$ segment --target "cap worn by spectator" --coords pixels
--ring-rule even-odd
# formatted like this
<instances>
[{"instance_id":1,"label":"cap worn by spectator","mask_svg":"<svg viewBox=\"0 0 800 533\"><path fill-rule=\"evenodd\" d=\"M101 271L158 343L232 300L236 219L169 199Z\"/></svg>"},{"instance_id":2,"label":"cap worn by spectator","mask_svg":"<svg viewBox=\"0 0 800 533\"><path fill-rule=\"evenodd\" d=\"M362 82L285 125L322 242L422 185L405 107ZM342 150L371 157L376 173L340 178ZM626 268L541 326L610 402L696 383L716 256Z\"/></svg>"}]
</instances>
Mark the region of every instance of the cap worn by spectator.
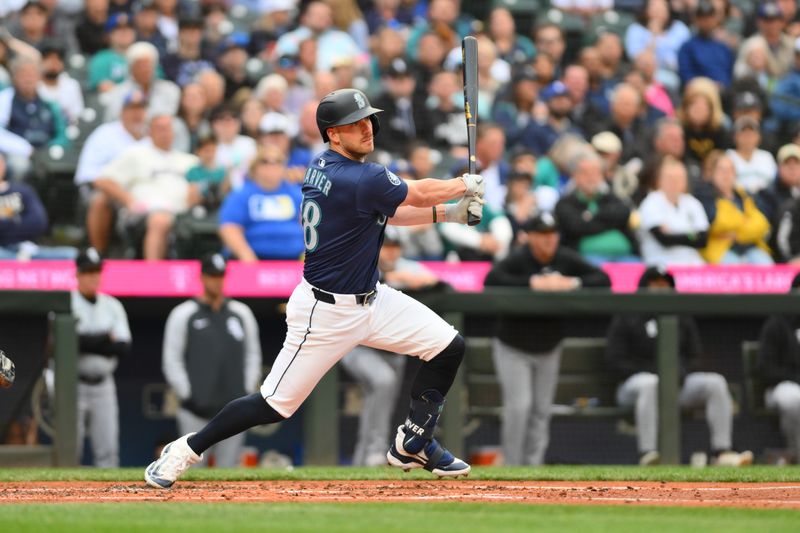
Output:
<instances>
[{"instance_id":1,"label":"cap worn by spectator","mask_svg":"<svg viewBox=\"0 0 800 533\"><path fill-rule=\"evenodd\" d=\"M39 45L38 49L42 57L45 57L51 54L55 54L63 61L65 57L65 48L63 44L54 39L49 38L44 40L42 44Z\"/></svg>"},{"instance_id":2,"label":"cap worn by spectator","mask_svg":"<svg viewBox=\"0 0 800 533\"><path fill-rule=\"evenodd\" d=\"M115 29L125 27L133 28L133 24L130 17L127 13L122 12L110 15L106 22L104 29L106 33L109 33Z\"/></svg>"},{"instance_id":3,"label":"cap worn by spectator","mask_svg":"<svg viewBox=\"0 0 800 533\"><path fill-rule=\"evenodd\" d=\"M298 56L293 54L285 54L280 56L277 62L277 66L284 69L289 69L298 67L300 63Z\"/></svg>"},{"instance_id":4,"label":"cap worn by spectator","mask_svg":"<svg viewBox=\"0 0 800 533\"><path fill-rule=\"evenodd\" d=\"M526 65L521 68L517 69L514 73L512 77L512 83L516 84L523 81L532 81L534 82L538 81L538 76L536 72L532 67Z\"/></svg>"},{"instance_id":5,"label":"cap worn by spectator","mask_svg":"<svg viewBox=\"0 0 800 533\"><path fill-rule=\"evenodd\" d=\"M123 100L123 108L136 106L139 107L146 107L148 103L147 99L143 92L138 90L133 90L126 95Z\"/></svg>"},{"instance_id":6,"label":"cap worn by spectator","mask_svg":"<svg viewBox=\"0 0 800 533\"><path fill-rule=\"evenodd\" d=\"M133 13L136 14L146 10L158 10L154 0L140 0L139 2L134 4Z\"/></svg>"},{"instance_id":7,"label":"cap worn by spectator","mask_svg":"<svg viewBox=\"0 0 800 533\"><path fill-rule=\"evenodd\" d=\"M236 112L231 106L223 104L214 109L210 115L211 122L213 122L229 118L239 118Z\"/></svg>"},{"instance_id":8,"label":"cap worn by spectator","mask_svg":"<svg viewBox=\"0 0 800 533\"><path fill-rule=\"evenodd\" d=\"M652 282L660 280L666 281L672 289L676 287L674 276L664 268L659 266L649 266L643 273L639 282L639 287L645 288Z\"/></svg>"},{"instance_id":9,"label":"cap worn by spectator","mask_svg":"<svg viewBox=\"0 0 800 533\"><path fill-rule=\"evenodd\" d=\"M541 97L543 101L548 102L553 98L561 96L568 96L568 92L566 87L562 81L557 81L552 83L541 93Z\"/></svg>"},{"instance_id":10,"label":"cap worn by spectator","mask_svg":"<svg viewBox=\"0 0 800 533\"><path fill-rule=\"evenodd\" d=\"M739 94L737 94L734 100L734 110L738 111L756 109L761 110L761 101L757 94L750 91L746 91Z\"/></svg>"},{"instance_id":11,"label":"cap worn by spectator","mask_svg":"<svg viewBox=\"0 0 800 533\"><path fill-rule=\"evenodd\" d=\"M30 0L25 3L23 7L20 9L20 13L24 13L30 9L34 8L39 9L42 13L47 14L49 10L44 3L38 0Z\"/></svg>"},{"instance_id":12,"label":"cap worn by spectator","mask_svg":"<svg viewBox=\"0 0 800 533\"><path fill-rule=\"evenodd\" d=\"M91 247L80 252L76 258L76 268L78 273L98 272L102 270L103 264L103 260L98 251L95 248Z\"/></svg>"},{"instance_id":13,"label":"cap worn by spectator","mask_svg":"<svg viewBox=\"0 0 800 533\"><path fill-rule=\"evenodd\" d=\"M747 116L738 118L734 123L734 127L733 128L735 133L738 133L746 129L751 129L755 131L760 131L760 126L758 122L754 118Z\"/></svg>"},{"instance_id":14,"label":"cap worn by spectator","mask_svg":"<svg viewBox=\"0 0 800 533\"><path fill-rule=\"evenodd\" d=\"M713 4L708 0L700 0L697 4L695 11L695 16L700 17L710 16L716 14L716 10Z\"/></svg>"},{"instance_id":15,"label":"cap worn by spectator","mask_svg":"<svg viewBox=\"0 0 800 533\"><path fill-rule=\"evenodd\" d=\"M226 272L227 262L221 253L213 253L212 254L208 254L201 259L201 273L210 276L224 276Z\"/></svg>"},{"instance_id":16,"label":"cap worn by spectator","mask_svg":"<svg viewBox=\"0 0 800 533\"><path fill-rule=\"evenodd\" d=\"M229 36L221 41L217 49L219 55L222 55L232 50L239 49L246 51L249 38L246 34L237 33Z\"/></svg>"},{"instance_id":17,"label":"cap worn by spectator","mask_svg":"<svg viewBox=\"0 0 800 533\"><path fill-rule=\"evenodd\" d=\"M295 9L297 4L296 0L260 0L259 6L260 10L263 14L269 14L282 11L291 11Z\"/></svg>"},{"instance_id":18,"label":"cap worn by spectator","mask_svg":"<svg viewBox=\"0 0 800 533\"><path fill-rule=\"evenodd\" d=\"M522 181L533 182L533 176L528 173L519 171L512 171L507 178L507 184L516 181Z\"/></svg>"},{"instance_id":19,"label":"cap worn by spectator","mask_svg":"<svg viewBox=\"0 0 800 533\"><path fill-rule=\"evenodd\" d=\"M549 233L558 231L559 227L555 218L550 212L544 212L533 216L522 225L522 229L527 232L544 233Z\"/></svg>"},{"instance_id":20,"label":"cap worn by spectator","mask_svg":"<svg viewBox=\"0 0 800 533\"><path fill-rule=\"evenodd\" d=\"M179 29L204 29L204 21L201 17L197 16L190 15L186 15L179 19Z\"/></svg>"},{"instance_id":21,"label":"cap worn by spectator","mask_svg":"<svg viewBox=\"0 0 800 533\"><path fill-rule=\"evenodd\" d=\"M782 164L792 157L800 161L800 146L794 143L789 143L780 148L777 155L777 160L779 164Z\"/></svg>"},{"instance_id":22,"label":"cap worn by spectator","mask_svg":"<svg viewBox=\"0 0 800 533\"><path fill-rule=\"evenodd\" d=\"M291 127L288 117L278 112L267 112L262 117L259 124L259 132L262 134L267 134L280 133L290 135Z\"/></svg>"},{"instance_id":23,"label":"cap worn by spectator","mask_svg":"<svg viewBox=\"0 0 800 533\"><path fill-rule=\"evenodd\" d=\"M759 7L757 13L757 17L760 19L765 19L769 20L782 18L782 12L778 4L773 2L763 2Z\"/></svg>"},{"instance_id":24,"label":"cap worn by spectator","mask_svg":"<svg viewBox=\"0 0 800 533\"><path fill-rule=\"evenodd\" d=\"M402 58L399 57L392 60L389 66L386 71L386 76L393 78L397 78L411 76L411 70L407 62Z\"/></svg>"},{"instance_id":25,"label":"cap worn by spectator","mask_svg":"<svg viewBox=\"0 0 800 533\"><path fill-rule=\"evenodd\" d=\"M591 140L591 144L598 153L611 154L620 153L622 150L622 144L620 139L612 132L608 131L604 131L593 136Z\"/></svg>"}]
</instances>

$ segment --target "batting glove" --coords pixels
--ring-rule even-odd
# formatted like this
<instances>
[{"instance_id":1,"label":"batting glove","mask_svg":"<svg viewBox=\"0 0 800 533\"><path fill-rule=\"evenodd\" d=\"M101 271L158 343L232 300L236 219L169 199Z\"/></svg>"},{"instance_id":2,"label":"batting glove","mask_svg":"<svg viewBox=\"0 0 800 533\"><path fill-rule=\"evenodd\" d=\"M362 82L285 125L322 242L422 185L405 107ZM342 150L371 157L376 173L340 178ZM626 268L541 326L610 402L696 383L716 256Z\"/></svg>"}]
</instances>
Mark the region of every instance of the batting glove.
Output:
<instances>
[{"instance_id":1,"label":"batting glove","mask_svg":"<svg viewBox=\"0 0 800 533\"><path fill-rule=\"evenodd\" d=\"M464 196L476 196L483 197L485 189L485 183L483 177L478 174L472 174L466 173L459 177L464 182L466 189Z\"/></svg>"},{"instance_id":2,"label":"batting glove","mask_svg":"<svg viewBox=\"0 0 800 533\"><path fill-rule=\"evenodd\" d=\"M464 196L458 203L445 205L445 218L446 222L453 222L462 224L466 224L470 213L479 219L482 217L482 209L485 202L482 198L475 196Z\"/></svg>"}]
</instances>

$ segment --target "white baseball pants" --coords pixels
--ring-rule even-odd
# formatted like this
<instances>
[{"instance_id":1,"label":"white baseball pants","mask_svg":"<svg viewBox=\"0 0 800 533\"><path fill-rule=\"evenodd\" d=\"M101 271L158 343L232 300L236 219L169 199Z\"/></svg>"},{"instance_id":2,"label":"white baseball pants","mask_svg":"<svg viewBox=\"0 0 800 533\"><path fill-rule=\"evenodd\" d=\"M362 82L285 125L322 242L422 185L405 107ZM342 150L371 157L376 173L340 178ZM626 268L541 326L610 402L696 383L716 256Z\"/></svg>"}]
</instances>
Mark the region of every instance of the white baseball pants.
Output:
<instances>
[{"instance_id":1,"label":"white baseball pants","mask_svg":"<svg viewBox=\"0 0 800 533\"><path fill-rule=\"evenodd\" d=\"M312 291L313 287L304 278L293 292L286 307L288 332L281 351L260 389L262 395L273 409L286 418L291 416L308 396L322 377L346 354L359 344L378 349L418 357L424 361L428 361L445 349L457 335L456 329L424 305L399 291L379 283L375 300L369 305L357 304L354 295L334 294L335 304L327 303L316 299Z\"/></svg>"},{"instance_id":2,"label":"white baseball pants","mask_svg":"<svg viewBox=\"0 0 800 533\"><path fill-rule=\"evenodd\" d=\"M779 416L781 429L787 440L788 446L791 452L795 454L795 461L800 463L800 384L790 381L783 381L773 388L769 388L765 393L765 403L767 407L777 409Z\"/></svg>"}]
</instances>

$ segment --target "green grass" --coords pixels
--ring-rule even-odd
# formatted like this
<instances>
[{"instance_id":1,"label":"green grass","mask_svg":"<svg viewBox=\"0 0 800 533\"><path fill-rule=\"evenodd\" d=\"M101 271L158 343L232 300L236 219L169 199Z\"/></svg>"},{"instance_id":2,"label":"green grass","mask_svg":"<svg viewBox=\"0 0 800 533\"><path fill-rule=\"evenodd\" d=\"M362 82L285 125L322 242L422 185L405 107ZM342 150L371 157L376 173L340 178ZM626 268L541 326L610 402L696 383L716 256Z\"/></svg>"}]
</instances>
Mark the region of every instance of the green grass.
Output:
<instances>
[{"instance_id":1,"label":"green grass","mask_svg":"<svg viewBox=\"0 0 800 533\"><path fill-rule=\"evenodd\" d=\"M785 467L763 466L753 466L744 468L718 467L696 469L685 466L660 466L644 468L636 466L563 466L537 467L494 467L474 468L469 479L486 480L612 481L731 482L800 482L800 466ZM406 474L396 469L388 468L320 467L302 467L290 471L274 469L192 469L181 479L194 481L257 480L371 480L432 479L430 474L420 470ZM0 470L0 482L21 481L108 481L130 482L142 480L143 468L105 469L82 468L70 469L11 469Z\"/></svg>"},{"instance_id":2,"label":"green grass","mask_svg":"<svg viewBox=\"0 0 800 533\"><path fill-rule=\"evenodd\" d=\"M0 506L3 531L19 533L35 532L82 533L89 531L140 532L164 531L171 533L276 531L285 532L378 532L383 533L417 531L442 533L552 532L590 531L595 532L684 532L691 527L698 531L727 533L760 531L779 532L797 531L800 512L781 510L599 506L546 506L437 503L415 504L297 504L293 503L271 504L193 504L130 503L121 505L95 504L65 504Z\"/></svg>"}]
</instances>

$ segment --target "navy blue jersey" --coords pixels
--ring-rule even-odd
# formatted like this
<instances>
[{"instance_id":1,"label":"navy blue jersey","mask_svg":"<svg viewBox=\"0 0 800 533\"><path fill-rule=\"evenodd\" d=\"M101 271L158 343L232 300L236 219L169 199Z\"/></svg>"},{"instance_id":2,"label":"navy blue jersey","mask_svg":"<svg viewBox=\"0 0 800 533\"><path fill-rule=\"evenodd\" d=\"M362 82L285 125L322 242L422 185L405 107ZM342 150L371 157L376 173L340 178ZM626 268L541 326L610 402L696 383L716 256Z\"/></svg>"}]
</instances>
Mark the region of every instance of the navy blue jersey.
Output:
<instances>
[{"instance_id":1,"label":"navy blue jersey","mask_svg":"<svg viewBox=\"0 0 800 533\"><path fill-rule=\"evenodd\" d=\"M328 149L314 158L305 175L303 187L302 220L306 253L304 276L309 283L326 291L343 294L355 294L369 292L375 287L378 279L377 263L387 218L394 216L396 209L406 199L408 187L400 178L381 165L354 161Z\"/></svg>"}]
</instances>

